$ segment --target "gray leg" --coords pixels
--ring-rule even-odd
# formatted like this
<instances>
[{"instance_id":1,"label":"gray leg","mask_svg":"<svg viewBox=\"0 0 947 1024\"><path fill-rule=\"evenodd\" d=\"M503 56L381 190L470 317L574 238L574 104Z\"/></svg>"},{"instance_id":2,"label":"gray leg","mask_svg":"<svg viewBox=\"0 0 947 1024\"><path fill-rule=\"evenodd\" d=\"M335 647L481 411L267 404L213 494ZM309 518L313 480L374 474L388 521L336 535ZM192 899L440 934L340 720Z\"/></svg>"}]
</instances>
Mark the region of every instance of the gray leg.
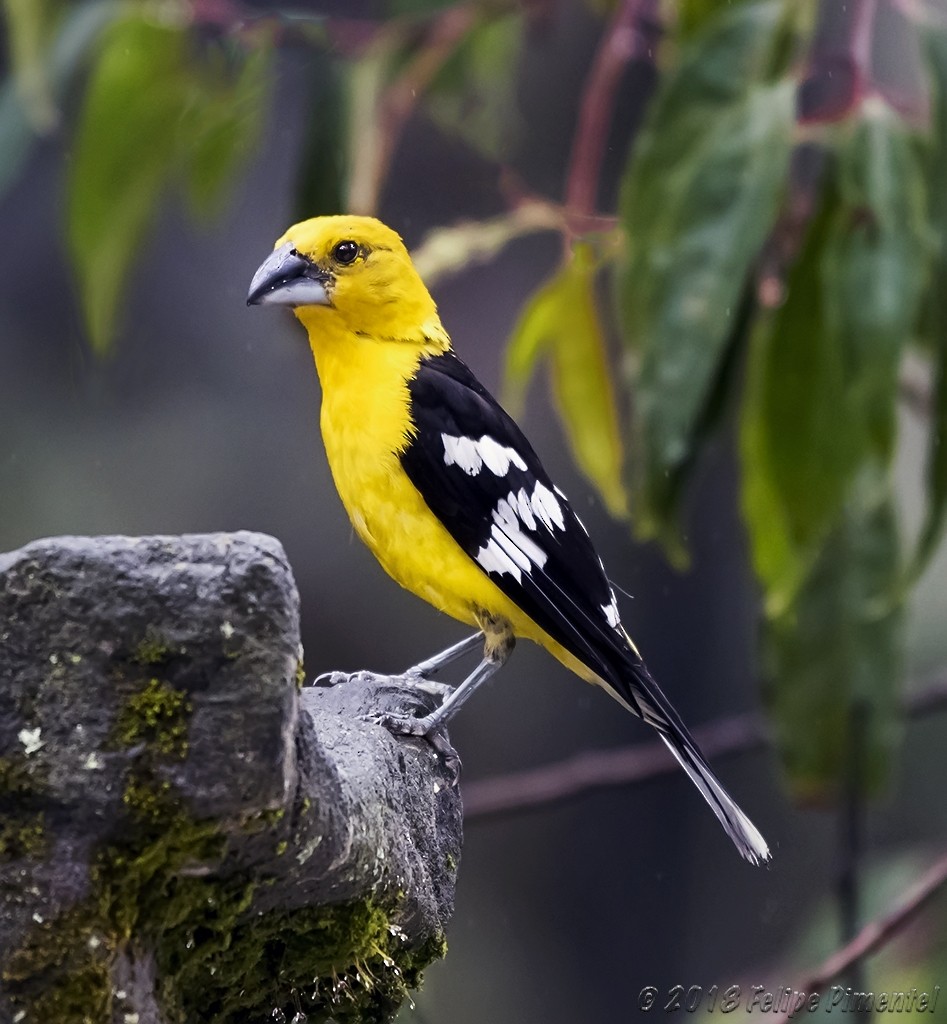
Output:
<instances>
[{"instance_id":1,"label":"gray leg","mask_svg":"<svg viewBox=\"0 0 947 1024\"><path fill-rule=\"evenodd\" d=\"M430 658L407 670L403 675L408 676L418 676L425 678L436 673L445 667L478 648L483 640L483 632L478 632Z\"/></svg>"},{"instance_id":2,"label":"gray leg","mask_svg":"<svg viewBox=\"0 0 947 1024\"><path fill-rule=\"evenodd\" d=\"M450 693L439 707L424 717L416 718L388 715L380 716L375 720L396 734L419 736L427 736L445 724L473 694L478 687L498 671L508 658L513 646L511 637L510 643L499 646L486 655L474 671L455 689Z\"/></svg>"},{"instance_id":3,"label":"gray leg","mask_svg":"<svg viewBox=\"0 0 947 1024\"><path fill-rule=\"evenodd\" d=\"M429 677L477 648L483 640L483 634L478 632L402 673L398 675L386 675L363 671L353 673L333 672L324 673L316 677L313 684L333 686L346 682L356 682L398 685L445 698L453 691L453 687L448 684L429 681Z\"/></svg>"}]
</instances>

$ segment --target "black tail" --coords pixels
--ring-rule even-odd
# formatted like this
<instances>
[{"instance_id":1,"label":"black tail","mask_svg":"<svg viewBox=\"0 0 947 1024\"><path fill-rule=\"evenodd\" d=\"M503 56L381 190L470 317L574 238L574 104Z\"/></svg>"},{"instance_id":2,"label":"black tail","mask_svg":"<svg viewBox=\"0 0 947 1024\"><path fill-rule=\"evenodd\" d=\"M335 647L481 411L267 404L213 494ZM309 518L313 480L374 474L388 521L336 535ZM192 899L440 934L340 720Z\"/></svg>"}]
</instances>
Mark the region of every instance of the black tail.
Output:
<instances>
[{"instance_id":1,"label":"black tail","mask_svg":"<svg viewBox=\"0 0 947 1024\"><path fill-rule=\"evenodd\" d=\"M769 860L770 852L766 842L756 827L725 790L704 759L700 751L690 738L673 732L660 731L661 738L698 788L743 857L754 864Z\"/></svg>"},{"instance_id":2,"label":"black tail","mask_svg":"<svg viewBox=\"0 0 947 1024\"><path fill-rule=\"evenodd\" d=\"M638 662L632 670L633 679L628 681L629 695L618 695L620 700L657 730L662 740L700 791L742 856L753 864L767 861L771 857L768 845L758 830L726 791L707 763L695 741L642 662Z\"/></svg>"}]
</instances>

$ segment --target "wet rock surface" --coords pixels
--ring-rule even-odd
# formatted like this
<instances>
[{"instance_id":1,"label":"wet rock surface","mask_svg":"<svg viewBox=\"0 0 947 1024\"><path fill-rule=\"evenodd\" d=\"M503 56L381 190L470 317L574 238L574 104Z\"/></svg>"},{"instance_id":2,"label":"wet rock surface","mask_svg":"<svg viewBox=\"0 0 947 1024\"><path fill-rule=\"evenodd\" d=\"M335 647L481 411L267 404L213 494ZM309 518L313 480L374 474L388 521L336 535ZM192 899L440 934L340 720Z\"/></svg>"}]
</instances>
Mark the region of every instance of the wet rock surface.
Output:
<instances>
[{"instance_id":1,"label":"wet rock surface","mask_svg":"<svg viewBox=\"0 0 947 1024\"><path fill-rule=\"evenodd\" d=\"M257 533L167 537L64 537L40 541L0 557L0 1022L255 1022L283 1013L287 1019L384 1020L393 1013L428 962L442 955L461 843L461 810L452 767L424 740L397 738L365 718L373 712L422 713L426 696L396 686L362 682L301 689L297 592L280 543Z\"/></svg>"}]
</instances>

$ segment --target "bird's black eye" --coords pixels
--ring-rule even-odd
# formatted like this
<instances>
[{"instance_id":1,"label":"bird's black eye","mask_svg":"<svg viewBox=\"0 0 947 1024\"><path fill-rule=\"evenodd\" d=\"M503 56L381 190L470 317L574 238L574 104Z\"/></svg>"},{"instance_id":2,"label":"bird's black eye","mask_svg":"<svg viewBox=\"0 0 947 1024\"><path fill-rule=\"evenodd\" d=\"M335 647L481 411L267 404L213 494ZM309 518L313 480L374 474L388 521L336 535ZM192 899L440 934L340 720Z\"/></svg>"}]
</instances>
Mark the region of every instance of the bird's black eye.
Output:
<instances>
[{"instance_id":1,"label":"bird's black eye","mask_svg":"<svg viewBox=\"0 0 947 1024\"><path fill-rule=\"evenodd\" d=\"M349 240L339 242L333 249L332 254L333 259L340 264L345 265L351 264L355 260L359 253L359 247L356 242Z\"/></svg>"}]
</instances>

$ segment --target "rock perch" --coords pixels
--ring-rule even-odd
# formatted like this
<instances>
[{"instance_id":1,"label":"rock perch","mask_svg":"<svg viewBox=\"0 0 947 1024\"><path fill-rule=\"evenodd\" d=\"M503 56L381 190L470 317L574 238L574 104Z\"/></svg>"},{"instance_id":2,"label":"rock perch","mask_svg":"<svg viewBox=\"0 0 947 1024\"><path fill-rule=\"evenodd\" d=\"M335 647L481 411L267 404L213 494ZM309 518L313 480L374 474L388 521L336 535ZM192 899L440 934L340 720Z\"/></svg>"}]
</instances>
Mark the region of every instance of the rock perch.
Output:
<instances>
[{"instance_id":1,"label":"rock perch","mask_svg":"<svg viewBox=\"0 0 947 1024\"><path fill-rule=\"evenodd\" d=\"M0 1024L260 1024L265 1021L384 1021L391 1017L428 963L442 955L461 843L461 808L452 771L424 740L397 738L363 719L367 711L417 712L422 697L410 691L361 683L303 689L296 588L281 545L265 535L238 533L176 537L54 537L0 557Z\"/></svg>"}]
</instances>

